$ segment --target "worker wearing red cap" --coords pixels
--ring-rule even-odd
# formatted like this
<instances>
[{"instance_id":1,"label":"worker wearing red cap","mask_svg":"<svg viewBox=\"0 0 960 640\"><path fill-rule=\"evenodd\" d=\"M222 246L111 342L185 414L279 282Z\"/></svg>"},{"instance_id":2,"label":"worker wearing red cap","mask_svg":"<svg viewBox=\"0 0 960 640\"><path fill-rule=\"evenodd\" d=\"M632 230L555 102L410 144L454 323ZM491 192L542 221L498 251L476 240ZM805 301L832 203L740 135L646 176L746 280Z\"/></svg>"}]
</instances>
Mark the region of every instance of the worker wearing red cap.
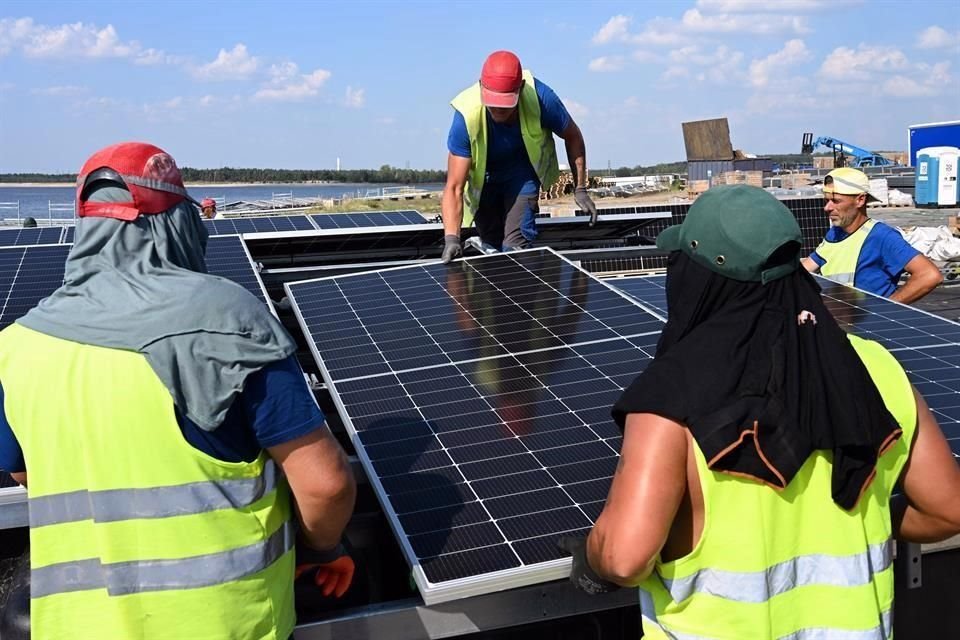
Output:
<instances>
[{"instance_id":1,"label":"worker wearing red cap","mask_svg":"<svg viewBox=\"0 0 960 640\"><path fill-rule=\"evenodd\" d=\"M540 189L549 187L559 178L559 168L553 134L564 140L575 187L575 202L595 223L597 211L587 191L587 175L584 140L581 131L553 90L521 67L518 57L510 51L495 51L485 60L479 81L459 94L452 102L455 112L448 136L448 161L447 180L441 204L445 241L442 259L445 264L461 254L460 229L475 223L483 250L492 251L528 248L536 237L536 218Z\"/></svg>"},{"instance_id":2,"label":"worker wearing red cap","mask_svg":"<svg viewBox=\"0 0 960 640\"><path fill-rule=\"evenodd\" d=\"M216 217L217 213L216 206L216 201L211 198L204 198L200 204L201 211L204 217L208 219L212 219Z\"/></svg>"},{"instance_id":3,"label":"worker wearing red cap","mask_svg":"<svg viewBox=\"0 0 960 640\"><path fill-rule=\"evenodd\" d=\"M355 486L345 455L327 428L295 358L296 343L263 304L238 284L207 274L204 256L207 234L174 160L163 150L145 143L120 143L95 153L78 173L76 239L66 261L64 285L0 335L0 467L28 486L30 502L30 625L34 638L252 638L288 640L294 627L294 576L305 572L326 594L343 595L352 580L354 565L340 539L353 507Z\"/></svg>"}]
</instances>

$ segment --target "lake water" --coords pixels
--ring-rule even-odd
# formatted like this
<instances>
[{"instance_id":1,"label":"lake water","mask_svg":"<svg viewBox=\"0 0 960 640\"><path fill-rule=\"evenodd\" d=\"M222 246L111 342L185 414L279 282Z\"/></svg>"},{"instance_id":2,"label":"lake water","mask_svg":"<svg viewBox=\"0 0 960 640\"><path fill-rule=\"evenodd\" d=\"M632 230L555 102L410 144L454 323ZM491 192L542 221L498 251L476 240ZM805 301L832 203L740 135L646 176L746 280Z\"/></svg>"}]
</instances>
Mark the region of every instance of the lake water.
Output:
<instances>
[{"instance_id":1,"label":"lake water","mask_svg":"<svg viewBox=\"0 0 960 640\"><path fill-rule=\"evenodd\" d=\"M339 198L347 194L354 197L372 194L385 187L400 186L388 184L359 184L342 183L338 184L281 184L246 186L187 186L188 191L198 202L206 197L225 198L227 202L242 200L270 200L277 194L292 194L296 198ZM41 221L49 217L64 219L73 217L72 204L75 197L75 188L71 186L55 187L21 187L0 185L0 219L17 219L17 205L20 217L31 216ZM413 187L430 191L442 191L443 185L439 183L413 185ZM416 208L412 202L397 201L396 209Z\"/></svg>"}]
</instances>

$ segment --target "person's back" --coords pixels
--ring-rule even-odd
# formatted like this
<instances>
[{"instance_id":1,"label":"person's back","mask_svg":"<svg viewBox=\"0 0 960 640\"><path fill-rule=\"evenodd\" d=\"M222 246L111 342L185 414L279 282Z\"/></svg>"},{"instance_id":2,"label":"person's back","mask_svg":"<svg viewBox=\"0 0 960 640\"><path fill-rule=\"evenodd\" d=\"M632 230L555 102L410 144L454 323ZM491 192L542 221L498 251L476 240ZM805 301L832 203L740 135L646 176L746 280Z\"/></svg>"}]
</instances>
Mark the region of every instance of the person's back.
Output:
<instances>
[{"instance_id":1,"label":"person's back","mask_svg":"<svg viewBox=\"0 0 960 640\"><path fill-rule=\"evenodd\" d=\"M851 511L840 508L831 498L833 467L831 452L818 451L809 457L786 488L778 492L763 484L711 470L695 440L689 436L686 496L651 576L641 584L645 638L667 638L663 630L676 635L735 640L790 637L813 627L827 634L856 630L867 637L888 638L892 636L893 576L889 497L907 460L915 431L917 409L909 382L897 361L877 343L851 337L854 346L903 432L877 461L876 475Z\"/></svg>"},{"instance_id":2,"label":"person's back","mask_svg":"<svg viewBox=\"0 0 960 640\"><path fill-rule=\"evenodd\" d=\"M0 378L4 384L6 415L30 464L32 633L41 638L191 637L196 638L242 637L286 640L293 627L293 558L289 496L271 460L263 453L254 462L227 463L211 458L184 441L170 395L141 354L65 341L15 324L0 332ZM23 425L43 425L43 429L29 429Z\"/></svg>"}]
</instances>

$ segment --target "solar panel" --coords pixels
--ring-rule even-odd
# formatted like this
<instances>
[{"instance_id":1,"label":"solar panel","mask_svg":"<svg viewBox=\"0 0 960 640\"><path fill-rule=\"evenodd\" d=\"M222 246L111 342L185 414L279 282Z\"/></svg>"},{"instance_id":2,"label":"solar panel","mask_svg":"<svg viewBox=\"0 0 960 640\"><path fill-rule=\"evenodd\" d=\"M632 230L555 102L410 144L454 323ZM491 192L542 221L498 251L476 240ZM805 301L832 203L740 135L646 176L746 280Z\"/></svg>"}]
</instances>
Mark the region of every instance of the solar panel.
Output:
<instances>
[{"instance_id":1,"label":"solar panel","mask_svg":"<svg viewBox=\"0 0 960 640\"><path fill-rule=\"evenodd\" d=\"M23 315L63 283L65 261L70 248L66 245L53 245L16 248L0 248L0 325L1 330Z\"/></svg>"},{"instance_id":2,"label":"solar panel","mask_svg":"<svg viewBox=\"0 0 960 640\"><path fill-rule=\"evenodd\" d=\"M425 600L430 603L563 577L570 565L554 545L558 534L589 530L599 512L616 465L621 435L610 419L610 408L622 389L644 368L663 322L549 250L531 250L460 260L447 267L438 263L286 284L288 294L354 443L408 559Z\"/></svg>"},{"instance_id":3,"label":"solar panel","mask_svg":"<svg viewBox=\"0 0 960 640\"><path fill-rule=\"evenodd\" d=\"M268 305L272 310L272 304L260 279L250 256L240 237L236 235L212 236L208 239L205 259L208 273L226 278L242 286Z\"/></svg>"},{"instance_id":4,"label":"solar panel","mask_svg":"<svg viewBox=\"0 0 960 640\"><path fill-rule=\"evenodd\" d=\"M398 211L370 212L353 212L333 214L315 214L310 217L318 228L324 229L393 226L399 225L422 224L428 221L420 213L414 210L402 210Z\"/></svg>"},{"instance_id":5,"label":"solar panel","mask_svg":"<svg viewBox=\"0 0 960 640\"><path fill-rule=\"evenodd\" d=\"M224 235L263 232L278 232L311 230L315 228L307 216L274 216L239 218L225 218L203 221L210 235Z\"/></svg>"},{"instance_id":6,"label":"solar panel","mask_svg":"<svg viewBox=\"0 0 960 640\"><path fill-rule=\"evenodd\" d=\"M46 244L58 244L64 229L60 226L49 226L47 227L20 228L0 229L0 246L24 246Z\"/></svg>"},{"instance_id":7,"label":"solar panel","mask_svg":"<svg viewBox=\"0 0 960 640\"><path fill-rule=\"evenodd\" d=\"M65 227L65 232L63 242L67 244L72 244L74 239L75 226L72 225Z\"/></svg>"}]
</instances>

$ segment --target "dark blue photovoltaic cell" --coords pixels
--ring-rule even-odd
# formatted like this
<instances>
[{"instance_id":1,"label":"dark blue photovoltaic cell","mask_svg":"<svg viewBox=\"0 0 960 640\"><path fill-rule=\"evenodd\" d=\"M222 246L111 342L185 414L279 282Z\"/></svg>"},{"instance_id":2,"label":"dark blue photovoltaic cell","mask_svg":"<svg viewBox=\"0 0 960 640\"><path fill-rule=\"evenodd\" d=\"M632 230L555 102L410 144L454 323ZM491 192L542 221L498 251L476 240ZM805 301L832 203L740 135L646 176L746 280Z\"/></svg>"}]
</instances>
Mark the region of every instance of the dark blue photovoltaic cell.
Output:
<instances>
[{"instance_id":1,"label":"dark blue photovoltaic cell","mask_svg":"<svg viewBox=\"0 0 960 640\"><path fill-rule=\"evenodd\" d=\"M417 224L424 224L428 221L418 212L413 210L404 210L400 211L370 212L353 212L333 214L315 214L310 217L319 229L360 228Z\"/></svg>"},{"instance_id":2,"label":"dark blue photovoltaic cell","mask_svg":"<svg viewBox=\"0 0 960 640\"><path fill-rule=\"evenodd\" d=\"M66 245L0 249L0 330L25 314L41 300L63 284L65 261L70 248Z\"/></svg>"},{"instance_id":3,"label":"dark blue photovoltaic cell","mask_svg":"<svg viewBox=\"0 0 960 640\"><path fill-rule=\"evenodd\" d=\"M223 235L262 232L283 232L307 230L315 230L306 215L292 216L273 215L269 216L242 218L223 218L203 221L210 235Z\"/></svg>"},{"instance_id":4,"label":"dark blue photovoltaic cell","mask_svg":"<svg viewBox=\"0 0 960 640\"><path fill-rule=\"evenodd\" d=\"M662 275L648 276L612 278L605 281L636 299L665 317L667 316L667 309L665 283L666 278Z\"/></svg>"},{"instance_id":5,"label":"dark blue photovoltaic cell","mask_svg":"<svg viewBox=\"0 0 960 640\"><path fill-rule=\"evenodd\" d=\"M74 240L75 227L73 225L65 227L65 232L63 242L67 244L72 244Z\"/></svg>"},{"instance_id":6,"label":"dark blue photovoltaic cell","mask_svg":"<svg viewBox=\"0 0 960 640\"><path fill-rule=\"evenodd\" d=\"M226 278L240 284L258 298L266 303L267 301L258 277L243 246L242 241L238 236L218 236L208 238L206 254L206 262L208 273Z\"/></svg>"},{"instance_id":7,"label":"dark blue photovoltaic cell","mask_svg":"<svg viewBox=\"0 0 960 640\"><path fill-rule=\"evenodd\" d=\"M24 246L46 244L55 244L59 243L64 228L60 226L49 226L47 227L19 228L8 228L0 229L0 246Z\"/></svg>"},{"instance_id":8,"label":"dark blue photovoltaic cell","mask_svg":"<svg viewBox=\"0 0 960 640\"><path fill-rule=\"evenodd\" d=\"M549 251L531 251L466 260L447 266L437 264L286 285L353 431L355 444L366 456L393 511L428 582L434 584L562 558L554 543L558 534L588 530L597 515L597 504L582 509L577 494L594 503L604 500L615 465L622 436L610 417L610 408L623 389L647 364L663 322Z\"/></svg>"},{"instance_id":9,"label":"dark blue photovoltaic cell","mask_svg":"<svg viewBox=\"0 0 960 640\"><path fill-rule=\"evenodd\" d=\"M908 377L913 385L923 396L947 439L955 455L960 456L960 345L952 345L939 347L915 349L901 349L892 352L907 372Z\"/></svg>"}]
</instances>

